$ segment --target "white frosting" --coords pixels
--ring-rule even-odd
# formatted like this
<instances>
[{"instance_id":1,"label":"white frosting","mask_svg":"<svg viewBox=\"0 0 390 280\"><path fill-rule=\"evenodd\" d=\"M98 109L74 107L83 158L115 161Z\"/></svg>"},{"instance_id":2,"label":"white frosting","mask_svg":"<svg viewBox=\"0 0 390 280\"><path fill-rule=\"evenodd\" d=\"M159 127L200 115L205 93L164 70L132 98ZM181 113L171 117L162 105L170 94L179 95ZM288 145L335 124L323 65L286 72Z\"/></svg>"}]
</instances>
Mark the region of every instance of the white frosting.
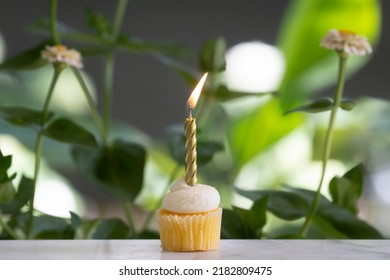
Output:
<instances>
[{"instance_id":1,"label":"white frosting","mask_svg":"<svg viewBox=\"0 0 390 280\"><path fill-rule=\"evenodd\" d=\"M220 196L217 190L213 187L206 185L201 184L197 184L193 186L189 186L185 181L184 177L182 177L174 183L171 187L171 191L164 196L162 203L162 208L168 211L178 213L197 213L210 211L215 209L219 207L220 201Z\"/></svg>"}]
</instances>

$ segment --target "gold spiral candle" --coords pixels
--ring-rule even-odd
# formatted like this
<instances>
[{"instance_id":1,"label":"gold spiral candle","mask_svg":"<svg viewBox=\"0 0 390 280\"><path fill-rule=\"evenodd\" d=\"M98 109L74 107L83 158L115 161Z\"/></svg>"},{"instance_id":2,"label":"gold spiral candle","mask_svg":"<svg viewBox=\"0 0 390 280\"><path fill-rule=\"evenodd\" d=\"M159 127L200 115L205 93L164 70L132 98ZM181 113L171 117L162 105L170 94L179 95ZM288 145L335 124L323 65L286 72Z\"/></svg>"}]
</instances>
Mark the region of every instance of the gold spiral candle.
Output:
<instances>
[{"instance_id":1,"label":"gold spiral candle","mask_svg":"<svg viewBox=\"0 0 390 280\"><path fill-rule=\"evenodd\" d=\"M185 179L187 184L191 186L195 185L197 182L197 162L196 139L196 119L191 116L185 119Z\"/></svg>"},{"instance_id":2,"label":"gold spiral candle","mask_svg":"<svg viewBox=\"0 0 390 280\"><path fill-rule=\"evenodd\" d=\"M196 105L203 86L206 80L208 73L205 73L193 91L189 98L187 103L189 114L185 121L185 177L186 183L190 186L194 186L197 182L197 166L196 135L196 119L192 115L192 111Z\"/></svg>"}]
</instances>

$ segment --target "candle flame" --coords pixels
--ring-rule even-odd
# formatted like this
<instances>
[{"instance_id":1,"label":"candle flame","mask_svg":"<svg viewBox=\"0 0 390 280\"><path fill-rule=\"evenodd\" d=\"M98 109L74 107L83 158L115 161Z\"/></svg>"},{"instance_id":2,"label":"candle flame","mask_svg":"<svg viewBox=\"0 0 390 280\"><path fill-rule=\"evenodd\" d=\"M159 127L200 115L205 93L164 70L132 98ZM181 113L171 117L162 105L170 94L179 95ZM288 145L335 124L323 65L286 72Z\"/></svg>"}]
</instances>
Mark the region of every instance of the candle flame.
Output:
<instances>
[{"instance_id":1,"label":"candle flame","mask_svg":"<svg viewBox=\"0 0 390 280\"><path fill-rule=\"evenodd\" d=\"M189 98L187 103L190 109L193 110L195 107L199 98L200 94L207 77L208 73L205 73L200 80L194 89Z\"/></svg>"}]
</instances>

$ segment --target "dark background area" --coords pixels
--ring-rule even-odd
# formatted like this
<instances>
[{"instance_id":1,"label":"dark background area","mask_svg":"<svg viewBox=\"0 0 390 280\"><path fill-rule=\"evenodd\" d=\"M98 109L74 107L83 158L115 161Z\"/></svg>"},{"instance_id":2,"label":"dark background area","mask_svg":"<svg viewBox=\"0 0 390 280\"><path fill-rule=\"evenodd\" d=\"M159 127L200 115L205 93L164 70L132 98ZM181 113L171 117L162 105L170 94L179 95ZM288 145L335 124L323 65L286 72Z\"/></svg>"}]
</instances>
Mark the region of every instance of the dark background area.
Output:
<instances>
[{"instance_id":1,"label":"dark background area","mask_svg":"<svg viewBox=\"0 0 390 280\"><path fill-rule=\"evenodd\" d=\"M196 55L203 43L208 39L223 36L230 47L240 42L258 40L271 44L276 43L276 38L280 23L289 1L285 0L271 1L238 0L234 1L210 1L202 0L194 1L172 0L142 0L130 1L121 31L135 37L154 41L182 43L194 52L194 56L188 59L188 65L194 68L198 67ZM151 136L160 138L164 136L165 127L172 123L181 122L185 113L185 103L191 90L174 72L149 56L121 54L116 58L114 88L113 117L132 124ZM16 0L12 1L2 1L0 12L0 31L6 43L6 56L11 56L41 41L42 37L28 32L26 28L28 23L48 15L48 1L44 0L29 1ZM369 64L356 74L347 85L345 95L350 97L361 96L380 97L390 99L389 87L388 83L390 38L386 35L390 26L386 13L390 6L389 1L382 1L383 14L382 16L383 24L380 42ZM58 19L80 30L86 29L84 11L86 7L91 7L110 18L114 17L117 1L85 0L81 1L59 1ZM93 77L100 95L101 91L102 62L99 58L85 59L85 70Z\"/></svg>"}]
</instances>

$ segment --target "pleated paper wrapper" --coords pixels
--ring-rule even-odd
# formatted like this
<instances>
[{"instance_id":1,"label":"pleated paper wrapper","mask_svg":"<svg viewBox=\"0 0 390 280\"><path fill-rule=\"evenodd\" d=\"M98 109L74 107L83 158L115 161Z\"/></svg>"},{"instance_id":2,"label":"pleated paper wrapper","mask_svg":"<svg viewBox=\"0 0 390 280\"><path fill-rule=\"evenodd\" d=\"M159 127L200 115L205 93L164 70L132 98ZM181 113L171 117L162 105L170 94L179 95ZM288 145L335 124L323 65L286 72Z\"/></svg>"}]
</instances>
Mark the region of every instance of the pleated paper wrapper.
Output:
<instances>
[{"instance_id":1,"label":"pleated paper wrapper","mask_svg":"<svg viewBox=\"0 0 390 280\"><path fill-rule=\"evenodd\" d=\"M161 245L163 250L168 251L200 251L215 250L219 248L221 226L222 208L218 208L208 212L192 214L179 214L166 211L162 209L157 210L157 217L159 225Z\"/></svg>"}]
</instances>

